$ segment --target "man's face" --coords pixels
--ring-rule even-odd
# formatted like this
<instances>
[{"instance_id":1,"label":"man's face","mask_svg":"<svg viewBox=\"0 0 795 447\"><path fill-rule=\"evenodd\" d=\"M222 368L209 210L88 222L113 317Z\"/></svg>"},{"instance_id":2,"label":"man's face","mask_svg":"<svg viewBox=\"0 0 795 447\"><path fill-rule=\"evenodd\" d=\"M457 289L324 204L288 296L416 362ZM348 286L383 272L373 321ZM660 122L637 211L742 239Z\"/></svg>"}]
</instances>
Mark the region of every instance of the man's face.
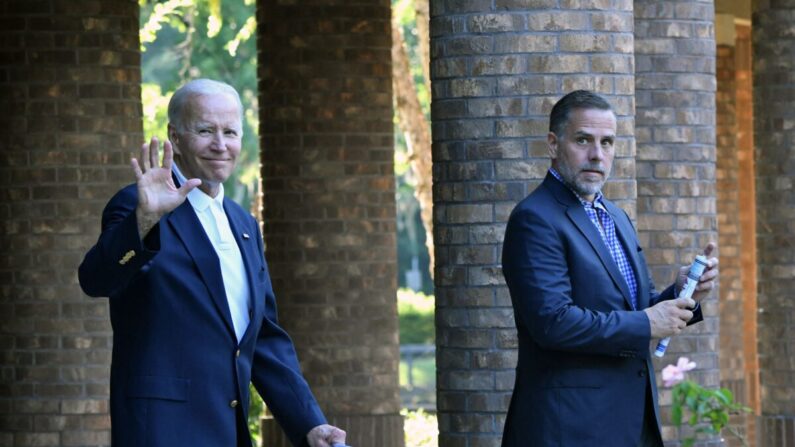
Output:
<instances>
[{"instance_id":1,"label":"man's face","mask_svg":"<svg viewBox=\"0 0 795 447\"><path fill-rule=\"evenodd\" d=\"M231 175L235 167L237 158L241 150L242 126L239 106L234 97L220 93L208 95L195 95L189 98L184 106L181 127L177 128L169 123L169 136L174 147L175 161L187 179L198 178L202 181L201 190L213 197L218 193L219 185Z\"/></svg>"},{"instance_id":2,"label":"man's face","mask_svg":"<svg viewBox=\"0 0 795 447\"><path fill-rule=\"evenodd\" d=\"M550 155L553 160L552 166L556 169L568 185L586 200L593 201L596 193L600 191L610 174L614 155L614 146L616 131L616 118L613 112L609 110L591 109L574 109L569 114L568 121L564 135L548 134L548 147Z\"/></svg>"}]
</instances>

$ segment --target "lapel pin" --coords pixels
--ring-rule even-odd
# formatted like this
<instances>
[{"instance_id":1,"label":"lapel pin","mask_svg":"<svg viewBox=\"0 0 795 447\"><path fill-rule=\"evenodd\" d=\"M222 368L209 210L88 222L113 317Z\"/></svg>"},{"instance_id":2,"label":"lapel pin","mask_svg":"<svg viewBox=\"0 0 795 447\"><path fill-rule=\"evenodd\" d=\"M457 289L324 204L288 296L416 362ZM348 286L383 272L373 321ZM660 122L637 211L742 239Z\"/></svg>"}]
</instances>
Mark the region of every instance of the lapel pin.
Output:
<instances>
[{"instance_id":1,"label":"lapel pin","mask_svg":"<svg viewBox=\"0 0 795 447\"><path fill-rule=\"evenodd\" d=\"M243 233L242 235L243 239L247 239L246 240L250 238L249 234L247 233Z\"/></svg>"}]
</instances>

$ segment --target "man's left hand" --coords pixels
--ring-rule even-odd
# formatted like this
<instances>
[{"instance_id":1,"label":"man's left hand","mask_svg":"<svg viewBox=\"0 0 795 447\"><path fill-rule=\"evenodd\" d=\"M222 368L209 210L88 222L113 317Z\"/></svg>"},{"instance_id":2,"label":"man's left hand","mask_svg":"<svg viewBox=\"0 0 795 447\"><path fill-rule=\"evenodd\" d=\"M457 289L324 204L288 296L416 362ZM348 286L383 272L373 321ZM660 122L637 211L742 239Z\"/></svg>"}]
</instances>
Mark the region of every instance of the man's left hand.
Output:
<instances>
[{"instance_id":1,"label":"man's left hand","mask_svg":"<svg viewBox=\"0 0 795 447\"><path fill-rule=\"evenodd\" d=\"M310 447L332 447L332 445L336 443L345 444L346 438L346 432L336 427L326 424L325 424L314 427L307 435L307 440Z\"/></svg>"},{"instance_id":2,"label":"man's left hand","mask_svg":"<svg viewBox=\"0 0 795 447\"><path fill-rule=\"evenodd\" d=\"M701 276L692 297L696 302L700 302L700 300L708 296L711 291L714 287L719 274L718 267L718 257L710 257L716 248L716 244L710 241L704 249L703 255L708 258L707 268ZM680 268L676 283L677 290L681 291L683 288L687 279L687 274L689 270L689 266L684 266Z\"/></svg>"}]
</instances>

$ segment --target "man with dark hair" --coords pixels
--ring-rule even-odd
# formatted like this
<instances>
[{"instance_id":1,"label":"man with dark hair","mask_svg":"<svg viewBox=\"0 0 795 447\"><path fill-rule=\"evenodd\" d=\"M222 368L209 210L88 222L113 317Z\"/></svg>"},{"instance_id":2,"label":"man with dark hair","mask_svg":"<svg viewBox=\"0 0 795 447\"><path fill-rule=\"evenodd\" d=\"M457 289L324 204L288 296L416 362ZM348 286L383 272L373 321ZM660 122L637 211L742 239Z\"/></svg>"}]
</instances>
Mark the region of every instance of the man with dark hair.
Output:
<instances>
[{"instance_id":1,"label":"man with dark hair","mask_svg":"<svg viewBox=\"0 0 795 447\"><path fill-rule=\"evenodd\" d=\"M506 229L502 259L503 272L511 295L520 346L515 385L504 429L503 447L547 446L598 447L662 446L653 367L649 351L650 341L680 333L684 326L703 320L698 302L710 293L718 274L716 258L711 258L692 298L675 298L685 281L687 267L682 268L674 284L660 293L656 292L634 229L626 213L602 196L601 190L611 171L616 137L616 117L609 103L597 94L580 90L566 95L552 108L547 142L552 165L543 183L513 210ZM704 253L709 258L716 245L709 243Z\"/></svg>"},{"instance_id":2,"label":"man with dark hair","mask_svg":"<svg viewBox=\"0 0 795 447\"><path fill-rule=\"evenodd\" d=\"M79 282L88 296L109 297L113 340L111 375L111 402L112 446L117 447L176 447L251 447L248 425L249 382L253 383L291 442L296 446L325 447L345 441L345 432L328 424L301 373L292 341L277 322L275 300L264 256L263 243L256 219L224 195L223 185L235 168L242 140L242 106L238 93L230 85L202 78L188 83L176 91L169 104L168 136L161 165L158 140L142 145L139 158L131 160L136 182L119 191L106 206L102 218L102 232L95 246L90 249L79 269Z\"/></svg>"}]
</instances>

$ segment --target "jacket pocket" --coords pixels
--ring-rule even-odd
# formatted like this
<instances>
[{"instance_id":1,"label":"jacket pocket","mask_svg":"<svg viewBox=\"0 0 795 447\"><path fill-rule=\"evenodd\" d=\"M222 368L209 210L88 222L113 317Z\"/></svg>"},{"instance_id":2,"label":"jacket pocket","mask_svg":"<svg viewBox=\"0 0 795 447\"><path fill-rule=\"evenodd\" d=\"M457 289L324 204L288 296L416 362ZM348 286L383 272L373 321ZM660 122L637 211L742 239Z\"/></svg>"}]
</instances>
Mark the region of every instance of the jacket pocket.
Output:
<instances>
[{"instance_id":1,"label":"jacket pocket","mask_svg":"<svg viewBox=\"0 0 795 447\"><path fill-rule=\"evenodd\" d=\"M184 402L188 400L188 392L190 385L190 380L175 377L153 376L133 376L128 379L127 388L127 397L137 398L160 399Z\"/></svg>"}]
</instances>

